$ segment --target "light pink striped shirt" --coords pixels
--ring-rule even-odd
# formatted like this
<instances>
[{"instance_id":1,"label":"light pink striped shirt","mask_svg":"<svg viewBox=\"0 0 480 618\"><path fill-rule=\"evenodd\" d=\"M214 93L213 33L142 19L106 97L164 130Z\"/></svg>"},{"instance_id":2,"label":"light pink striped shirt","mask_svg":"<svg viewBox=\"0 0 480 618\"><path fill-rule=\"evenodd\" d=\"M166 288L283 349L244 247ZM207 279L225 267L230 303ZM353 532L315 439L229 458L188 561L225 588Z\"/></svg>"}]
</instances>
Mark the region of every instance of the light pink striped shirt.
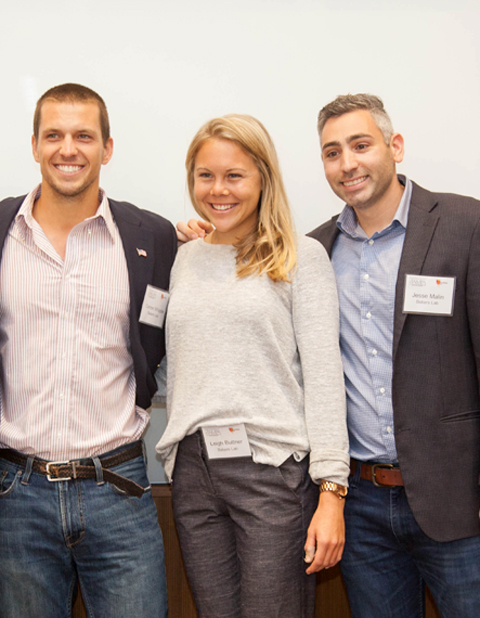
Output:
<instances>
[{"instance_id":1,"label":"light pink striped shirt","mask_svg":"<svg viewBox=\"0 0 480 618\"><path fill-rule=\"evenodd\" d=\"M7 236L0 268L0 352L4 368L0 421L0 445L51 460L66 460L99 454L140 438L147 422L147 413L135 405L135 379L129 341L129 310L130 298L128 274L122 241L104 193L99 194L100 204L96 214L74 227L68 237L64 262L58 255L32 214L32 208L41 191L39 186L26 197Z\"/></svg>"}]
</instances>

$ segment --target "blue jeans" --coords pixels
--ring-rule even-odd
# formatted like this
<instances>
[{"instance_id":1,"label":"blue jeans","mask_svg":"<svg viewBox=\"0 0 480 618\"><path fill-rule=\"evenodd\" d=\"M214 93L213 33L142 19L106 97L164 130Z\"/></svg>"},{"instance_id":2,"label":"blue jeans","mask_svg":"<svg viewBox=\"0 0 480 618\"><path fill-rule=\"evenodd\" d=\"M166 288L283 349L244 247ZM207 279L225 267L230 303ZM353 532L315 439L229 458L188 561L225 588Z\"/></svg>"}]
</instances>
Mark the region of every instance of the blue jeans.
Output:
<instances>
[{"instance_id":1,"label":"blue jeans","mask_svg":"<svg viewBox=\"0 0 480 618\"><path fill-rule=\"evenodd\" d=\"M480 610L480 536L449 542L437 542L426 536L418 526L408 504L403 487L390 488L376 488L371 481L359 479L360 465L351 481L345 507L346 543L341 565L352 612L353 618L421 618L425 615L424 602L424 581L428 585L442 618L478 618Z\"/></svg>"},{"instance_id":2,"label":"blue jeans","mask_svg":"<svg viewBox=\"0 0 480 618\"><path fill-rule=\"evenodd\" d=\"M96 479L49 482L45 476L0 459L0 618L68 618L79 582L89 618L165 618L167 614L167 598L163 543L150 490L140 498L129 496L109 483L97 484ZM139 457L111 469L145 487L149 486L143 457ZM128 445L107 453L111 455L124 450Z\"/></svg>"}]
</instances>

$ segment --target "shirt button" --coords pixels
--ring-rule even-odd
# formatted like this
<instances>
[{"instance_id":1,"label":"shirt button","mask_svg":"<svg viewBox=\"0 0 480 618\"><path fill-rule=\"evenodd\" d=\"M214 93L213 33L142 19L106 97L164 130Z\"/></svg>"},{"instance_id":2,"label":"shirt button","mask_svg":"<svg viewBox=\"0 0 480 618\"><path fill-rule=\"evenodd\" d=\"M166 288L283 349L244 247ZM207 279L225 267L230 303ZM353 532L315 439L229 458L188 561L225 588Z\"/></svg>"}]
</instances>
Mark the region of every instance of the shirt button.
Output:
<instances>
[{"instance_id":1,"label":"shirt button","mask_svg":"<svg viewBox=\"0 0 480 618\"><path fill-rule=\"evenodd\" d=\"M374 244L374 240L372 239L371 238L368 242L368 243L370 246Z\"/></svg>"},{"instance_id":2,"label":"shirt button","mask_svg":"<svg viewBox=\"0 0 480 618\"><path fill-rule=\"evenodd\" d=\"M387 431L389 434L392 433L392 429L389 425L387 428Z\"/></svg>"},{"instance_id":3,"label":"shirt button","mask_svg":"<svg viewBox=\"0 0 480 618\"><path fill-rule=\"evenodd\" d=\"M367 319L369 319L373 316L372 315L369 311L366 315Z\"/></svg>"},{"instance_id":4,"label":"shirt button","mask_svg":"<svg viewBox=\"0 0 480 618\"><path fill-rule=\"evenodd\" d=\"M61 398L59 399L64 399L65 396L64 393L60 393L59 397Z\"/></svg>"},{"instance_id":5,"label":"shirt button","mask_svg":"<svg viewBox=\"0 0 480 618\"><path fill-rule=\"evenodd\" d=\"M372 352L373 356L376 356L378 353L376 349L373 349Z\"/></svg>"},{"instance_id":6,"label":"shirt button","mask_svg":"<svg viewBox=\"0 0 480 618\"><path fill-rule=\"evenodd\" d=\"M368 280L369 278L369 274L365 274L364 276L364 280Z\"/></svg>"},{"instance_id":7,"label":"shirt button","mask_svg":"<svg viewBox=\"0 0 480 618\"><path fill-rule=\"evenodd\" d=\"M69 318L69 314L67 311L64 315L65 319L68 319Z\"/></svg>"},{"instance_id":8,"label":"shirt button","mask_svg":"<svg viewBox=\"0 0 480 618\"><path fill-rule=\"evenodd\" d=\"M386 389L383 387L381 389L380 387L380 392L381 394L385 394Z\"/></svg>"}]
</instances>

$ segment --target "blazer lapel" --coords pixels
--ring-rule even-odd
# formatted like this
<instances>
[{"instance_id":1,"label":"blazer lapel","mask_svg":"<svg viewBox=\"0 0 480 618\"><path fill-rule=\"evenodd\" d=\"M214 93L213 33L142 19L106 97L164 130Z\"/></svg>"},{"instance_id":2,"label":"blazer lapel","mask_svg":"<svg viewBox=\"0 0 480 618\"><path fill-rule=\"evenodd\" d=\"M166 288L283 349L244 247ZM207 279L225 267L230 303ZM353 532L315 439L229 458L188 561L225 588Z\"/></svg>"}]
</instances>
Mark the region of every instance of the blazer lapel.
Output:
<instances>
[{"instance_id":1,"label":"blazer lapel","mask_svg":"<svg viewBox=\"0 0 480 618\"><path fill-rule=\"evenodd\" d=\"M152 233L143 226L140 219L129 209L123 204L109 199L110 206L123 243L129 276L130 292L130 311L132 324L137 323L144 297L147 284L152 278L154 263L154 245Z\"/></svg>"},{"instance_id":2,"label":"blazer lapel","mask_svg":"<svg viewBox=\"0 0 480 618\"><path fill-rule=\"evenodd\" d=\"M26 196L22 196L17 198L8 198L0 202L0 255L4 245L6 237L16 215Z\"/></svg>"},{"instance_id":3,"label":"blazer lapel","mask_svg":"<svg viewBox=\"0 0 480 618\"><path fill-rule=\"evenodd\" d=\"M331 220L312 231L307 235L319 241L323 245L327 252L330 258L331 258L334 243L337 237L340 232L336 224L338 218L338 214L331 219Z\"/></svg>"},{"instance_id":4,"label":"blazer lapel","mask_svg":"<svg viewBox=\"0 0 480 618\"><path fill-rule=\"evenodd\" d=\"M338 218L338 214L332 218L328 232L325 236L323 242L324 242L324 246L330 258L331 258L334 244L336 239L340 233L340 231L336 223Z\"/></svg>"},{"instance_id":5,"label":"blazer lapel","mask_svg":"<svg viewBox=\"0 0 480 618\"><path fill-rule=\"evenodd\" d=\"M405 280L406 274L421 274L422 269L439 217L433 212L437 202L435 196L414 183L404 244L397 278L395 302L393 349L392 354L394 360L407 315L403 311Z\"/></svg>"}]
</instances>

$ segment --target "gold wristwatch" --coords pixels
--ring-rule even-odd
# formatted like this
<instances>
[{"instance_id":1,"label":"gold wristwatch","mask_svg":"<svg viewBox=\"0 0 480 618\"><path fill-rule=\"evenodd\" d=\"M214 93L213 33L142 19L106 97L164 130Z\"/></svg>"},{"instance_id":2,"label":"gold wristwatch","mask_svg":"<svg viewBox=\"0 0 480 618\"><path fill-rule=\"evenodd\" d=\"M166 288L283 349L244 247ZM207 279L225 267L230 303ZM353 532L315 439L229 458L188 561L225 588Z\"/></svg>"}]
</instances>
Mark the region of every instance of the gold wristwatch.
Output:
<instances>
[{"instance_id":1,"label":"gold wristwatch","mask_svg":"<svg viewBox=\"0 0 480 618\"><path fill-rule=\"evenodd\" d=\"M333 482L321 479L319 487L320 492L328 491L333 492L337 495L339 499L343 499L347 496L348 491L347 487L341 485Z\"/></svg>"}]
</instances>

